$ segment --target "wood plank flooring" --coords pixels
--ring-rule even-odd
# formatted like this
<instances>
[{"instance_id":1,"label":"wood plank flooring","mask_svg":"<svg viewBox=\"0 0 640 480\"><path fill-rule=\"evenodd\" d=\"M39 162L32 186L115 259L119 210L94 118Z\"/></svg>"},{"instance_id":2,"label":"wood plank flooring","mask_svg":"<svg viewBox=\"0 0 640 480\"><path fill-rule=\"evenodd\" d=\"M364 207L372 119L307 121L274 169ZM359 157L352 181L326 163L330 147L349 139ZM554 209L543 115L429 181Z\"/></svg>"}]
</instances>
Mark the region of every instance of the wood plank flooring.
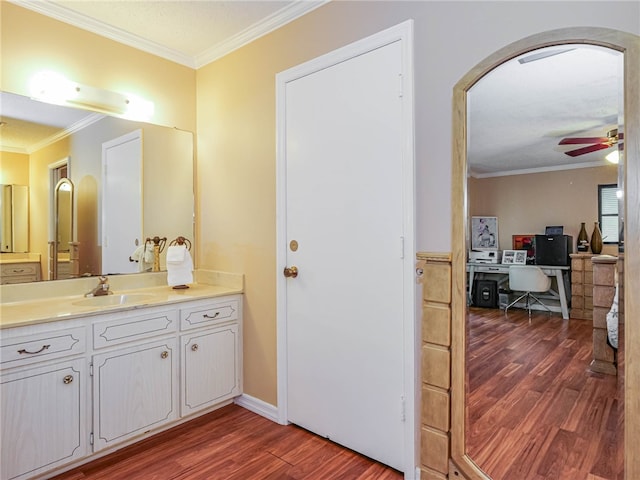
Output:
<instances>
[{"instance_id":1,"label":"wood plank flooring","mask_svg":"<svg viewBox=\"0 0 640 480\"><path fill-rule=\"evenodd\" d=\"M624 378L622 361L618 366L620 373L617 377L589 371L592 351L592 325L590 321L567 319L542 313L533 314L530 325L526 311L510 311L507 317L502 310L471 308L469 316L468 403L468 437L467 450L476 463L495 480L540 480L544 479L591 480L623 480L623 420ZM622 359L624 355L621 349L617 358ZM620 345L624 345L622 327Z\"/></svg>"},{"instance_id":2,"label":"wood plank flooring","mask_svg":"<svg viewBox=\"0 0 640 480\"><path fill-rule=\"evenodd\" d=\"M294 425L282 426L236 405L229 405L220 409L102 458L57 476L54 480L79 480L84 479L107 480L299 480L335 480L339 479L368 480L398 480L404 478L401 473Z\"/></svg>"}]
</instances>

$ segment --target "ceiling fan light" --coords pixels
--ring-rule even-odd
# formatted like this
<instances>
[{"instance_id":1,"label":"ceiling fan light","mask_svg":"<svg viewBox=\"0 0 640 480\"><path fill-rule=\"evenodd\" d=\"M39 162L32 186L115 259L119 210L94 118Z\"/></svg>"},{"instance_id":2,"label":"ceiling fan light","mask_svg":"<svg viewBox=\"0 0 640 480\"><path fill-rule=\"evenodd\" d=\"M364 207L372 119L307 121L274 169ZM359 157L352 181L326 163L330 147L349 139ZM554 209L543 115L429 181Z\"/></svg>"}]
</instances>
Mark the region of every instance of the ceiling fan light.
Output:
<instances>
[{"instance_id":1,"label":"ceiling fan light","mask_svg":"<svg viewBox=\"0 0 640 480\"><path fill-rule=\"evenodd\" d=\"M613 164L618 164L619 162L619 154L618 150L614 150L605 156L605 159L609 162Z\"/></svg>"}]
</instances>

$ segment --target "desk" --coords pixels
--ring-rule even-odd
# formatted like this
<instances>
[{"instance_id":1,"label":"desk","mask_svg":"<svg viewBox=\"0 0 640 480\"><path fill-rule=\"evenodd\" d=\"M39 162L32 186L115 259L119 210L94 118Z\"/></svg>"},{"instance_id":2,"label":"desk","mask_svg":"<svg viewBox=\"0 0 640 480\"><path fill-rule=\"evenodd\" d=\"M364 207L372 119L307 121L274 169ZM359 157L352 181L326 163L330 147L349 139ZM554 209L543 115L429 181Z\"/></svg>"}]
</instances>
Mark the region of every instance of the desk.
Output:
<instances>
[{"instance_id":1,"label":"desk","mask_svg":"<svg viewBox=\"0 0 640 480\"><path fill-rule=\"evenodd\" d=\"M558 309L557 305L553 306L548 306L550 310L562 313L563 319L569 319L568 300L565 287L564 276L569 273L570 266L554 266L536 265L548 276L556 278L558 291L549 290L560 301L560 308ZM479 273L488 274L492 274L500 276L498 280L498 285L505 283L508 279L509 267L511 266L507 264L497 264L468 262L466 267L468 274L468 291L469 303L471 303L471 291L473 284L475 274Z\"/></svg>"}]
</instances>

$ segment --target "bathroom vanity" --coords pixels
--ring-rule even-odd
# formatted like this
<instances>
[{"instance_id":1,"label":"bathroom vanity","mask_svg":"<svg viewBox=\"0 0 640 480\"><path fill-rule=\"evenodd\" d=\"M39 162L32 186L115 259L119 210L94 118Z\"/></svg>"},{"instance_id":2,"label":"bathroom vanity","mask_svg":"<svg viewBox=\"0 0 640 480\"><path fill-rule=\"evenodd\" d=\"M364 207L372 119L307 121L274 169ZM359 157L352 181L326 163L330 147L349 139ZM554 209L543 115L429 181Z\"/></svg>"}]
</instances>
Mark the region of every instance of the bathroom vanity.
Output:
<instances>
[{"instance_id":1,"label":"bathroom vanity","mask_svg":"<svg viewBox=\"0 0 640 480\"><path fill-rule=\"evenodd\" d=\"M0 337L0 377L2 454L0 472L1 480L41 478L93 459L226 404L242 393L242 280L227 285L196 284L185 290L173 290L166 285L115 291L113 295L86 298L82 296L64 296L18 302L3 302Z\"/></svg>"}]
</instances>

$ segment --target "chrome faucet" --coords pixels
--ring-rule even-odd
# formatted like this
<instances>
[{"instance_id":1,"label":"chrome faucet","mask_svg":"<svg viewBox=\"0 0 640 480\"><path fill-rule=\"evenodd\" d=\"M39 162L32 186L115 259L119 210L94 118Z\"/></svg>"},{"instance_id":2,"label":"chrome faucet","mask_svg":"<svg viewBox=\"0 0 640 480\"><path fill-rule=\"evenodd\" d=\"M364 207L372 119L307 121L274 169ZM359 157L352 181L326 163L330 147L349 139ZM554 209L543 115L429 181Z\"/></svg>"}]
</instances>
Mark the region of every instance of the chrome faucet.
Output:
<instances>
[{"instance_id":1,"label":"chrome faucet","mask_svg":"<svg viewBox=\"0 0 640 480\"><path fill-rule=\"evenodd\" d=\"M108 278L105 276L100 276L99 279L99 285L97 286L91 291L86 294L85 293L85 297L100 296L108 295L114 293L110 290L110 286L108 282Z\"/></svg>"}]
</instances>

